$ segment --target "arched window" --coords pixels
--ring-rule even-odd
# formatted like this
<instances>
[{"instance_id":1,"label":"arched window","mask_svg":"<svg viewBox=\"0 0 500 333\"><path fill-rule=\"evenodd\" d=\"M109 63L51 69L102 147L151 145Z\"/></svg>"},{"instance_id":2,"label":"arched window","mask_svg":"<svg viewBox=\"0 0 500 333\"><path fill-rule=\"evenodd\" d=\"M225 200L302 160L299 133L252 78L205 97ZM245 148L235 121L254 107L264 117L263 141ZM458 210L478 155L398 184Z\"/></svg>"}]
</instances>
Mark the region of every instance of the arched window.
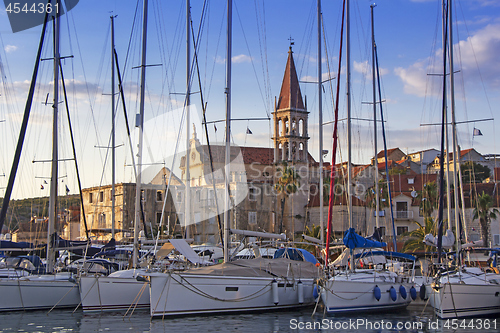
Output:
<instances>
[{"instance_id":1,"label":"arched window","mask_svg":"<svg viewBox=\"0 0 500 333\"><path fill-rule=\"evenodd\" d=\"M283 127L282 127L283 125L281 117L279 120L278 118L278 126L276 136L278 137L283 136Z\"/></svg>"},{"instance_id":2,"label":"arched window","mask_svg":"<svg viewBox=\"0 0 500 333\"><path fill-rule=\"evenodd\" d=\"M305 159L304 154L304 143L300 142L302 143L299 143L299 160L301 160L301 161Z\"/></svg>"},{"instance_id":3,"label":"arched window","mask_svg":"<svg viewBox=\"0 0 500 333\"><path fill-rule=\"evenodd\" d=\"M305 135L304 126L304 121L301 117L301 119L299 119L299 134L300 136L304 136Z\"/></svg>"}]
</instances>

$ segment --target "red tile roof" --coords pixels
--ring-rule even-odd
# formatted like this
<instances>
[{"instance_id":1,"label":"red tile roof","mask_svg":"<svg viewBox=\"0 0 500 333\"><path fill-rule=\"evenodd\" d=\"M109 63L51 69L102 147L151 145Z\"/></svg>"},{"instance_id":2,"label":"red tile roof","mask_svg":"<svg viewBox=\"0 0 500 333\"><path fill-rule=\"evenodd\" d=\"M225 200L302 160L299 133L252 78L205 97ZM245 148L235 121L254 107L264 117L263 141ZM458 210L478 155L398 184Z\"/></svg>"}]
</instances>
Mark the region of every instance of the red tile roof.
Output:
<instances>
[{"instance_id":1,"label":"red tile roof","mask_svg":"<svg viewBox=\"0 0 500 333\"><path fill-rule=\"evenodd\" d=\"M398 148L387 149L387 155L389 159L389 156L395 151L400 149ZM382 150L377 154L377 158L383 158L385 155L384 150Z\"/></svg>"},{"instance_id":2,"label":"red tile roof","mask_svg":"<svg viewBox=\"0 0 500 333\"><path fill-rule=\"evenodd\" d=\"M240 152L241 152L243 158L244 164L258 163L264 165L272 165L274 162L274 148L262 147L247 147L231 146L230 151L230 156L231 160L237 157ZM213 163L225 163L225 146L221 145L210 145ZM205 164L210 163L208 145L202 145L197 148ZM309 163L316 165L317 163L312 156L308 152ZM185 156L181 156L180 168L185 166Z\"/></svg>"}]
</instances>

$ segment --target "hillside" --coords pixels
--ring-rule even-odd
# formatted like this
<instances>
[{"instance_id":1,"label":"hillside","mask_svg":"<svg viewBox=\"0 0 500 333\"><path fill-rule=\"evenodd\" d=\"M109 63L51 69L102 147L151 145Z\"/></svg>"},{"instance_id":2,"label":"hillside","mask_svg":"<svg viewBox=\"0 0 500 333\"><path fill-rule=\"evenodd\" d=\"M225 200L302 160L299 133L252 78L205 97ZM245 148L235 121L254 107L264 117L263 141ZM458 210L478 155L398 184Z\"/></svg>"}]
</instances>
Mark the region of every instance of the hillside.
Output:
<instances>
[{"instance_id":1,"label":"hillside","mask_svg":"<svg viewBox=\"0 0 500 333\"><path fill-rule=\"evenodd\" d=\"M44 217L48 217L49 197L39 197L37 198L32 198L17 200L11 200L10 202L5 224L11 231L16 230L20 222L29 222L32 216ZM67 196L59 196L58 203L59 211L66 209L72 206L80 206L80 199L78 195L69 195ZM2 202L3 198L1 198Z\"/></svg>"}]
</instances>

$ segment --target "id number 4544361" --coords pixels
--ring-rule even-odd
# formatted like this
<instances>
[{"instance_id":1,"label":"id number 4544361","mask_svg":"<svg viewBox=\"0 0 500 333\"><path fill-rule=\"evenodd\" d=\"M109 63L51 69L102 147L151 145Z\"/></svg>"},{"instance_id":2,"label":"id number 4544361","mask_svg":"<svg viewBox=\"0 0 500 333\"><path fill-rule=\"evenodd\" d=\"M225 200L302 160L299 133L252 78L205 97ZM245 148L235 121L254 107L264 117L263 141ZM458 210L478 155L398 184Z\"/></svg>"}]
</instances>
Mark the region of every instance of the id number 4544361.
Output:
<instances>
[{"instance_id":1,"label":"id number 4544361","mask_svg":"<svg viewBox=\"0 0 500 333\"><path fill-rule=\"evenodd\" d=\"M6 8L6 12L10 14L31 13L36 14L36 13L40 14L56 12L54 13L59 13L59 5L57 1L55 4L39 2L41 3L35 3L31 4L31 6L26 3L9 2Z\"/></svg>"},{"instance_id":2,"label":"id number 4544361","mask_svg":"<svg viewBox=\"0 0 500 333\"><path fill-rule=\"evenodd\" d=\"M478 318L476 319L448 319L443 322L443 327L447 329L455 330L459 329L486 330L497 330L497 319L488 319Z\"/></svg>"}]
</instances>

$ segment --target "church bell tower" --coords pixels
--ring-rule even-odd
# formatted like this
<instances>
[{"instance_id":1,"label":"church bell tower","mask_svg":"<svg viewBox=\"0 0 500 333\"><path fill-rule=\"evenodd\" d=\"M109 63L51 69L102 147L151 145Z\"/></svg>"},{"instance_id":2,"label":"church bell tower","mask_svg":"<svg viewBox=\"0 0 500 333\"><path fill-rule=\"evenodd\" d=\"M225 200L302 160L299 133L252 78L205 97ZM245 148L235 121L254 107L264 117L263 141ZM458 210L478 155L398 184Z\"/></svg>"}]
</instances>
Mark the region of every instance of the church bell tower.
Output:
<instances>
[{"instance_id":1,"label":"church bell tower","mask_svg":"<svg viewBox=\"0 0 500 333\"><path fill-rule=\"evenodd\" d=\"M290 46L283 80L279 97L275 103L275 109L273 113L274 127L274 162L277 163L284 161L292 163L307 163L308 153L308 112L302 98L298 79L293 58L292 46Z\"/></svg>"}]
</instances>

